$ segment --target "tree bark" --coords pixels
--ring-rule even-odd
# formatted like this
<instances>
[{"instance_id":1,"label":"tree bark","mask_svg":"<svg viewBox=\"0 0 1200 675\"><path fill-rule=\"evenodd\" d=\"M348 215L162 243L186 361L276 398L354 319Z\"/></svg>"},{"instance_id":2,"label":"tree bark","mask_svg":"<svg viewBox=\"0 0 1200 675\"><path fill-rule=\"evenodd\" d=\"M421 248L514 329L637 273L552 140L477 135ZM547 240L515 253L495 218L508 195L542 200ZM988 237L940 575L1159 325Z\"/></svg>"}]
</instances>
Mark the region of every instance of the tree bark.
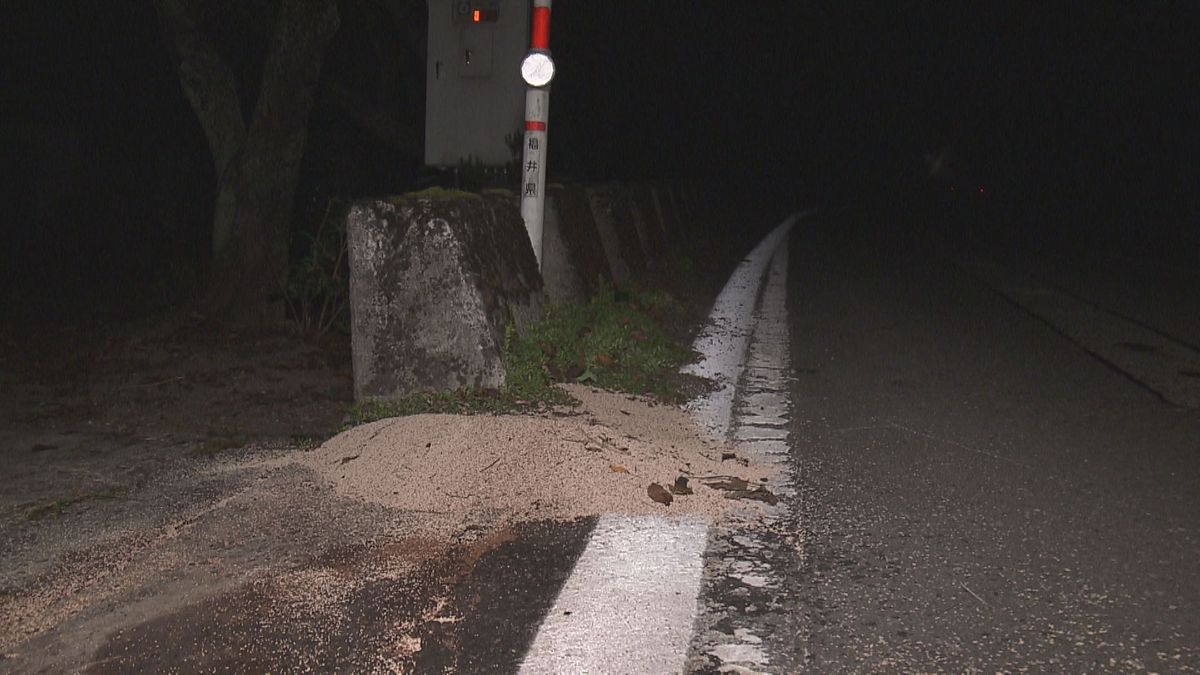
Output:
<instances>
[{"instance_id":1,"label":"tree bark","mask_svg":"<svg viewBox=\"0 0 1200 675\"><path fill-rule=\"evenodd\" d=\"M228 174L245 143L247 131L240 107L236 78L198 24L196 9L192 0L154 0L165 44L175 60L184 94L202 126L213 161L218 186L224 186ZM212 253L215 257L228 246L233 220L234 195L219 188L212 237Z\"/></svg>"},{"instance_id":2,"label":"tree bark","mask_svg":"<svg viewBox=\"0 0 1200 675\"><path fill-rule=\"evenodd\" d=\"M200 303L208 314L223 319L244 322L261 322L282 317L292 205L307 137L307 128L327 44L340 25L336 0L281 0L252 118L247 129L242 119L233 75L196 25L194 8L189 0L156 0L163 32L178 61L184 91L205 130L219 178L213 229L213 259L211 277Z\"/></svg>"}]
</instances>

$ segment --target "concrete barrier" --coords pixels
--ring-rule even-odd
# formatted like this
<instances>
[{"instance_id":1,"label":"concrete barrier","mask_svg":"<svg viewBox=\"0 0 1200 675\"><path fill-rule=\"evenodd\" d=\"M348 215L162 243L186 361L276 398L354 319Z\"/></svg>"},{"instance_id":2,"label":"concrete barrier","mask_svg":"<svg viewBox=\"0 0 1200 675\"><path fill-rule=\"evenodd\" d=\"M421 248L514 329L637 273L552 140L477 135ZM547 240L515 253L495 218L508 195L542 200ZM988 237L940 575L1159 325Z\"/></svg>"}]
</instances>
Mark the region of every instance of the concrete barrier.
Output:
<instances>
[{"instance_id":1,"label":"concrete barrier","mask_svg":"<svg viewBox=\"0 0 1200 675\"><path fill-rule=\"evenodd\" d=\"M684 196L682 188L678 182L674 181L668 184L668 188L677 216L679 223L679 231L682 238L688 238L688 235L695 230L696 221L695 216Z\"/></svg>"},{"instance_id":2,"label":"concrete barrier","mask_svg":"<svg viewBox=\"0 0 1200 675\"><path fill-rule=\"evenodd\" d=\"M665 217L666 226L669 241L678 241L686 239L686 234L683 229L684 225L677 200L669 182L661 181L654 184L655 194L661 204Z\"/></svg>"},{"instance_id":3,"label":"concrete barrier","mask_svg":"<svg viewBox=\"0 0 1200 675\"><path fill-rule=\"evenodd\" d=\"M542 274L548 299L553 303L561 303L583 301L598 289L600 283L613 281L613 277L593 215L585 189L577 185L565 186L556 184L548 186L543 238L543 255Z\"/></svg>"},{"instance_id":4,"label":"concrete barrier","mask_svg":"<svg viewBox=\"0 0 1200 675\"><path fill-rule=\"evenodd\" d=\"M649 184L649 190L653 200L663 233L664 240L669 243L678 241L677 222L667 195L664 190L662 183L656 182Z\"/></svg>"},{"instance_id":5,"label":"concrete barrier","mask_svg":"<svg viewBox=\"0 0 1200 675\"><path fill-rule=\"evenodd\" d=\"M594 220L614 281L621 285L631 280L635 273L646 269L645 257L624 189L619 183L605 183L587 187L586 191Z\"/></svg>"},{"instance_id":6,"label":"concrete barrier","mask_svg":"<svg viewBox=\"0 0 1200 675\"><path fill-rule=\"evenodd\" d=\"M519 210L511 195L478 195L432 190L399 197L359 201L352 206L347 222L351 275L352 349L355 396L360 400L396 398L416 393L472 388L499 388L506 380L501 358L507 326L514 324L519 331L541 318L542 282Z\"/></svg>"},{"instance_id":7,"label":"concrete barrier","mask_svg":"<svg viewBox=\"0 0 1200 675\"><path fill-rule=\"evenodd\" d=\"M660 268L665 257L668 240L662 219L662 214L657 205L651 188L643 183L629 186L628 190L636 225L638 226L648 269Z\"/></svg>"}]
</instances>

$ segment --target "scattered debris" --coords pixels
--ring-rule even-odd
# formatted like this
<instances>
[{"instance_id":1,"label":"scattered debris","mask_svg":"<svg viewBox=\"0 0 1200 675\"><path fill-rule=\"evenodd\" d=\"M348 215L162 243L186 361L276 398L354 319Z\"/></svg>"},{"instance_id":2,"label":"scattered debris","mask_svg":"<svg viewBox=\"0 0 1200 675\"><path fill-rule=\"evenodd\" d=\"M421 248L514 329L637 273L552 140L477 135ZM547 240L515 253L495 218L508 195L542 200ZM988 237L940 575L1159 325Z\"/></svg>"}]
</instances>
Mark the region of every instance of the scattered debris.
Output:
<instances>
[{"instance_id":1,"label":"scattered debris","mask_svg":"<svg viewBox=\"0 0 1200 675\"><path fill-rule=\"evenodd\" d=\"M721 462L732 460L743 466L749 466L749 459L737 456L735 452L723 452L721 455Z\"/></svg>"},{"instance_id":2,"label":"scattered debris","mask_svg":"<svg viewBox=\"0 0 1200 675\"><path fill-rule=\"evenodd\" d=\"M755 500L764 502L770 505L776 505L778 502L778 497L768 490L764 488L758 487L758 488L747 490L736 490L728 491L725 496L728 499L736 499Z\"/></svg>"},{"instance_id":3,"label":"scattered debris","mask_svg":"<svg viewBox=\"0 0 1200 675\"><path fill-rule=\"evenodd\" d=\"M668 506L673 502L673 497L671 493L657 483L651 483L647 489L647 495L654 501Z\"/></svg>"},{"instance_id":4,"label":"scattered debris","mask_svg":"<svg viewBox=\"0 0 1200 675\"><path fill-rule=\"evenodd\" d=\"M669 490L675 495L689 495L693 494L693 490L688 485L688 478L684 476L678 476Z\"/></svg>"},{"instance_id":5,"label":"scattered debris","mask_svg":"<svg viewBox=\"0 0 1200 675\"><path fill-rule=\"evenodd\" d=\"M740 499L761 501L771 505L778 504L778 497L764 487L757 485L752 485L748 480L734 476L710 476L697 479L708 487L726 492L725 499ZM765 483L765 479L760 479Z\"/></svg>"},{"instance_id":6,"label":"scattered debris","mask_svg":"<svg viewBox=\"0 0 1200 675\"><path fill-rule=\"evenodd\" d=\"M631 473L626 468L620 465L616 464L610 464L610 470L614 473L618 473L627 474Z\"/></svg>"},{"instance_id":7,"label":"scattered debris","mask_svg":"<svg viewBox=\"0 0 1200 675\"><path fill-rule=\"evenodd\" d=\"M988 602L972 590L964 583L960 581L960 586L965 590L972 596L982 604L990 608L991 606Z\"/></svg>"},{"instance_id":8,"label":"scattered debris","mask_svg":"<svg viewBox=\"0 0 1200 675\"><path fill-rule=\"evenodd\" d=\"M718 490L733 491L741 491L750 489L750 483L746 480L742 478L734 476L715 476L705 479L699 479L707 486Z\"/></svg>"}]
</instances>

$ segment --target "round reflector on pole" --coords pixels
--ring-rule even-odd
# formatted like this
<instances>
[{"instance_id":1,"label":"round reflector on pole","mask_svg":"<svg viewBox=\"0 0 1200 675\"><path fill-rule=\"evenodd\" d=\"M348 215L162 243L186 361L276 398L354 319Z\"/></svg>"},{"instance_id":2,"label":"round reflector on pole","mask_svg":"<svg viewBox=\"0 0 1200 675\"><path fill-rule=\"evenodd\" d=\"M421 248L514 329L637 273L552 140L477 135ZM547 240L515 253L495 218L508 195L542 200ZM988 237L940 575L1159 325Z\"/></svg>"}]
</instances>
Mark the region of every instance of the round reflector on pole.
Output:
<instances>
[{"instance_id":1,"label":"round reflector on pole","mask_svg":"<svg viewBox=\"0 0 1200 675\"><path fill-rule=\"evenodd\" d=\"M523 60L521 66L522 77L527 84L533 87L543 87L548 85L553 79L555 72L555 65L549 53L544 51L531 51Z\"/></svg>"}]
</instances>

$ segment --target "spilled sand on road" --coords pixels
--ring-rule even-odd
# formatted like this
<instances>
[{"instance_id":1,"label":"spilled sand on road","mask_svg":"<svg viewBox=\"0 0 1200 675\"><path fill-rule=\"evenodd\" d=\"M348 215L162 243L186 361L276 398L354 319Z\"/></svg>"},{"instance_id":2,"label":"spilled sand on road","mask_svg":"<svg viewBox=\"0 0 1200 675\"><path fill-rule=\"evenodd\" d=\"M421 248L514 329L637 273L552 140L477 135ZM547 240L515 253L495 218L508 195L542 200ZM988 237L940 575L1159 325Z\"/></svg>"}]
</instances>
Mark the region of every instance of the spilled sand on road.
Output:
<instances>
[{"instance_id":1,"label":"spilled sand on road","mask_svg":"<svg viewBox=\"0 0 1200 675\"><path fill-rule=\"evenodd\" d=\"M418 522L428 534L449 536L465 527L489 527L527 520L569 519L602 513L698 515L712 520L734 504L723 491L705 486L698 478L733 475L769 489L772 478L765 469L721 458L730 448L707 437L682 410L637 397L574 385L565 388L582 403L577 410L538 415L465 416L421 415L388 419L349 429L299 459L322 476L336 492L389 507L427 515ZM687 477L694 494L675 496L670 506L654 502L646 492L652 482L669 488L679 476Z\"/></svg>"},{"instance_id":2,"label":"spilled sand on road","mask_svg":"<svg viewBox=\"0 0 1200 675\"><path fill-rule=\"evenodd\" d=\"M312 646L358 625L376 626L360 606L365 595L390 588L408 603L389 607L397 623L385 637L397 642L387 647L359 644L356 659L395 658L408 665L431 633L425 625L443 620L442 607L454 583L447 568L430 571L430 565L459 565L458 573L472 568L471 558L512 536L512 526L527 521L568 520L605 513L697 516L712 520L741 505L755 513L760 502L726 499L728 493L702 484L701 477L735 476L770 489L776 479L768 469L721 458L731 447L709 439L681 409L628 395L570 386L581 406L537 415L466 416L422 415L383 420L348 430L314 449L263 446L245 455L213 459L134 494L142 503L136 512L119 502L94 504L39 526L63 528L57 535L80 544L59 557L49 572L10 588L0 599L0 652L26 666L16 670L74 671L92 660L114 658L130 670L153 670L166 658L222 654L226 644L269 658L281 658L278 645L293 645L297 670L325 652ZM684 475L695 494L675 496L669 507L651 500L646 489L653 483L668 487ZM177 629L194 637L165 654L140 648Z\"/></svg>"}]
</instances>

